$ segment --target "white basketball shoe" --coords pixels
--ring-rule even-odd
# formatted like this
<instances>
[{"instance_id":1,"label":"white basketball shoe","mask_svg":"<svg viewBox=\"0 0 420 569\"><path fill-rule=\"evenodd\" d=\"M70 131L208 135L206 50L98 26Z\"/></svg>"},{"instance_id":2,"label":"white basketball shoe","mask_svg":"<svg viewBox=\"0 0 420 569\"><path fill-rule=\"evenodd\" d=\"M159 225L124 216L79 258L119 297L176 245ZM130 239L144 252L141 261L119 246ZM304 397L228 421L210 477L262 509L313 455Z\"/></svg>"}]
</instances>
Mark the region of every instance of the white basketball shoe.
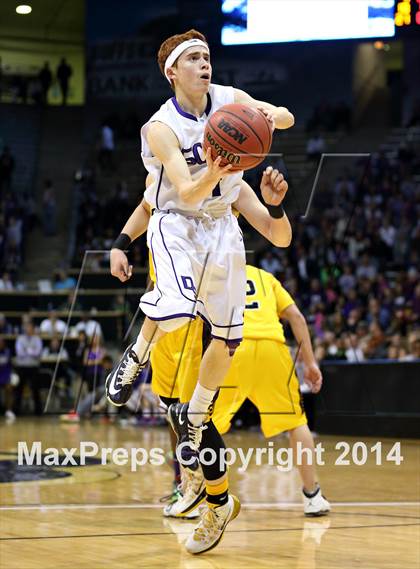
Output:
<instances>
[{"instance_id":1,"label":"white basketball shoe","mask_svg":"<svg viewBox=\"0 0 420 569\"><path fill-rule=\"evenodd\" d=\"M182 484L181 488L182 496L174 502L164 507L163 514L165 517L186 518L191 519L199 516L198 508L205 499L206 497L206 490L204 477L200 468L196 471L192 471L184 467L181 474L182 478Z\"/></svg>"},{"instance_id":2,"label":"white basketball shoe","mask_svg":"<svg viewBox=\"0 0 420 569\"><path fill-rule=\"evenodd\" d=\"M309 498L303 491L304 511L305 516L310 517L315 517L328 515L331 509L330 503L326 499L321 492L321 488L318 486L316 493Z\"/></svg>"},{"instance_id":3,"label":"white basketball shoe","mask_svg":"<svg viewBox=\"0 0 420 569\"><path fill-rule=\"evenodd\" d=\"M200 523L196 527L188 538L185 544L186 550L192 554L199 554L210 550L217 546L222 538L227 525L231 521L237 517L240 511L240 503L237 497L230 494L227 502L225 505L214 507L207 506L203 511Z\"/></svg>"}]
</instances>

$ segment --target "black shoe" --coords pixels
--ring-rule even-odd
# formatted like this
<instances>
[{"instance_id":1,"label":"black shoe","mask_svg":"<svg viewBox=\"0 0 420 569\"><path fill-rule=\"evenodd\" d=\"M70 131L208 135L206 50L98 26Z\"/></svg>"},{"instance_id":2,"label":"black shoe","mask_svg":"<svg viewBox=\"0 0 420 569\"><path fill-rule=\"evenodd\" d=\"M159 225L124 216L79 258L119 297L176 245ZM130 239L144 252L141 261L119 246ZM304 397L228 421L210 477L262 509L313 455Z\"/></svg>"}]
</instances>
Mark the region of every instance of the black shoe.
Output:
<instances>
[{"instance_id":1,"label":"black shoe","mask_svg":"<svg viewBox=\"0 0 420 569\"><path fill-rule=\"evenodd\" d=\"M208 427L201 425L197 427L188 420L188 404L176 403L169 406L168 413L168 419L177 437L177 446L182 445L180 452L180 461L181 465L194 471L198 469L199 465L199 458L198 458L200 443L201 445L202 431Z\"/></svg>"},{"instance_id":2,"label":"black shoe","mask_svg":"<svg viewBox=\"0 0 420 569\"><path fill-rule=\"evenodd\" d=\"M121 406L127 403L133 391L133 384L146 364L140 364L138 357L132 348L134 343L128 346L119 362L108 376L105 384L107 400L115 406Z\"/></svg>"}]
</instances>

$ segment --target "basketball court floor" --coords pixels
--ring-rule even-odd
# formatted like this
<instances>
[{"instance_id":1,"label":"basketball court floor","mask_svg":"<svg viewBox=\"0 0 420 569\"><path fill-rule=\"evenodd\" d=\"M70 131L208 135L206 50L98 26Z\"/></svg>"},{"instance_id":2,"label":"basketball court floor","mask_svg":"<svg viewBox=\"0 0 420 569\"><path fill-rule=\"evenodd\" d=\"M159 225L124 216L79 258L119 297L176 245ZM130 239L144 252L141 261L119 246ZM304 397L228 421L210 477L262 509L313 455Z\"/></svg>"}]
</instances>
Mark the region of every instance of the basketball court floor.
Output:
<instances>
[{"instance_id":1,"label":"basketball court floor","mask_svg":"<svg viewBox=\"0 0 420 569\"><path fill-rule=\"evenodd\" d=\"M129 465L101 464L94 460L86 466L16 467L18 442L42 441L42 451L48 454L47 447L78 449L81 441L94 441L101 447L158 448L170 450L165 428L144 428L104 424L98 421L75 424L60 424L56 418L32 419L28 418L9 425L1 424L0 487L0 566L8 569L121 568L257 568L276 567L280 569L404 569L420 567L420 455L419 440L401 440L401 465L384 460L395 441L382 440L382 465L376 465L376 456L369 452L366 464L334 465L342 451L335 449L336 443L345 439L352 449L356 439L331 436L315 439L323 444L325 465L318 468L323 491L332 504L333 510L327 518L304 518L302 510L299 478L296 471L281 472L275 466L251 464L245 472L238 472L239 463L230 468L231 489L242 501L242 510L238 518L230 524L220 545L202 556L191 556L184 551L182 543L196 523L189 521L164 519L159 499L171 490L172 472L167 464L158 466L148 463L132 472ZM267 445L259 433L239 431L225 437L229 446L247 449ZM274 441L275 448L287 446L286 438L280 437ZM369 449L379 439L363 439Z\"/></svg>"}]
</instances>

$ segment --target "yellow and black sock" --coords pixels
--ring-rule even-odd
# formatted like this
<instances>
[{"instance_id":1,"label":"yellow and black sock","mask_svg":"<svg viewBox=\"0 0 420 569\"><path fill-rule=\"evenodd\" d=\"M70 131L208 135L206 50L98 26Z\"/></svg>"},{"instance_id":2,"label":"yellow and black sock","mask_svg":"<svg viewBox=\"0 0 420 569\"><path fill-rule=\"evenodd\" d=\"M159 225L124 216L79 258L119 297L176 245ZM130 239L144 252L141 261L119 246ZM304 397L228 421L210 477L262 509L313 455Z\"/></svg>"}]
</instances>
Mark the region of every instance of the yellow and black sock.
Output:
<instances>
[{"instance_id":1,"label":"yellow and black sock","mask_svg":"<svg viewBox=\"0 0 420 569\"><path fill-rule=\"evenodd\" d=\"M210 507L215 507L225 505L228 501L229 494L228 489L228 480L227 477L224 481L216 485L211 485L206 481L207 502Z\"/></svg>"}]
</instances>

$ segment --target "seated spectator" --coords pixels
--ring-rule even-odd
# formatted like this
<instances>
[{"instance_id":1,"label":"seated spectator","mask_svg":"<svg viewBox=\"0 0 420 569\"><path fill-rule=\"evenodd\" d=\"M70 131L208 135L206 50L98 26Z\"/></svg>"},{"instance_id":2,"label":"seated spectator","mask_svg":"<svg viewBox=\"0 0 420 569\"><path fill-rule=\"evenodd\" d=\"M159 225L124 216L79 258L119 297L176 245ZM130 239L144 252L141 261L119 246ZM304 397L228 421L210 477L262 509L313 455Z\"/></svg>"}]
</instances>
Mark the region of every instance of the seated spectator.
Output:
<instances>
[{"instance_id":1,"label":"seated spectator","mask_svg":"<svg viewBox=\"0 0 420 569\"><path fill-rule=\"evenodd\" d=\"M322 287L321 288L321 283L319 279L311 279L310 286L310 290L308 296L309 303L309 307L318 305L321 303L325 303L326 299L326 296Z\"/></svg>"},{"instance_id":2,"label":"seated spectator","mask_svg":"<svg viewBox=\"0 0 420 569\"><path fill-rule=\"evenodd\" d=\"M50 341L49 345L44 348L42 352L42 362L55 362L59 358L63 362L69 362L69 355L67 350L64 345L61 350L61 339L57 337L53 337Z\"/></svg>"},{"instance_id":3,"label":"seated spectator","mask_svg":"<svg viewBox=\"0 0 420 569\"><path fill-rule=\"evenodd\" d=\"M5 411L5 417L7 422L13 422L16 418L13 412L13 387L11 382L12 376L11 353L10 349L7 346L4 339L0 335L0 393L2 393L2 404Z\"/></svg>"},{"instance_id":4,"label":"seated spectator","mask_svg":"<svg viewBox=\"0 0 420 569\"><path fill-rule=\"evenodd\" d=\"M368 359L379 359L386 358L386 352L385 337L383 331L381 327L377 321L373 321L369 327L369 334L366 340L366 343L364 347L364 353Z\"/></svg>"},{"instance_id":5,"label":"seated spectator","mask_svg":"<svg viewBox=\"0 0 420 569\"><path fill-rule=\"evenodd\" d=\"M392 258L394 244L395 244L396 229L390 222L389 218L386 217L383 221L379 230L379 234L380 238L385 245L390 256Z\"/></svg>"},{"instance_id":6,"label":"seated spectator","mask_svg":"<svg viewBox=\"0 0 420 569\"><path fill-rule=\"evenodd\" d=\"M413 307L413 311L417 318L420 318L420 282L419 282L414 290Z\"/></svg>"},{"instance_id":7,"label":"seated spectator","mask_svg":"<svg viewBox=\"0 0 420 569\"><path fill-rule=\"evenodd\" d=\"M22 246L23 232L23 220L12 215L9 219L7 228L6 233L7 244L9 249L15 249L20 252Z\"/></svg>"},{"instance_id":8,"label":"seated spectator","mask_svg":"<svg viewBox=\"0 0 420 569\"><path fill-rule=\"evenodd\" d=\"M336 337L340 337L342 335L346 328L346 324L342 313L338 310L336 310L332 315L330 318L330 328L335 335Z\"/></svg>"},{"instance_id":9,"label":"seated spectator","mask_svg":"<svg viewBox=\"0 0 420 569\"><path fill-rule=\"evenodd\" d=\"M325 141L321 134L317 133L312 136L308 139L306 150L307 158L310 160L319 161L322 155L325 151Z\"/></svg>"},{"instance_id":10,"label":"seated spectator","mask_svg":"<svg viewBox=\"0 0 420 569\"><path fill-rule=\"evenodd\" d=\"M324 359L329 360L345 360L346 358L345 350L344 339L340 338L336 338L332 332L327 332L325 335L325 355Z\"/></svg>"},{"instance_id":11,"label":"seated spectator","mask_svg":"<svg viewBox=\"0 0 420 569\"><path fill-rule=\"evenodd\" d=\"M2 315L0 312L0 335L9 334L13 332L13 328L11 324L7 322L6 318L3 313Z\"/></svg>"},{"instance_id":12,"label":"seated spectator","mask_svg":"<svg viewBox=\"0 0 420 569\"><path fill-rule=\"evenodd\" d=\"M66 332L66 327L67 329L66 323L62 320L57 318L57 314L53 309L49 313L49 317L43 320L40 325L40 334L53 335L57 334L62 335Z\"/></svg>"},{"instance_id":13,"label":"seated spectator","mask_svg":"<svg viewBox=\"0 0 420 569\"><path fill-rule=\"evenodd\" d=\"M9 273L5 272L0 279L0 292L3 291L13 291L14 289L14 285L12 281L11 277Z\"/></svg>"},{"instance_id":14,"label":"seated spectator","mask_svg":"<svg viewBox=\"0 0 420 569\"><path fill-rule=\"evenodd\" d=\"M354 271L351 265L347 264L344 268L343 274L339 277L338 282L341 290L344 294L348 294L351 289L355 288L356 282L356 278L354 274Z\"/></svg>"},{"instance_id":15,"label":"seated spectator","mask_svg":"<svg viewBox=\"0 0 420 569\"><path fill-rule=\"evenodd\" d=\"M15 352L16 354L15 363L20 380L16 390L15 409L16 414L19 415L21 411L22 398L25 386L29 384L33 397L35 415L41 415L42 410L39 389L39 368L43 345L40 337L36 335L33 323L28 323L25 327L24 333L18 336L15 345Z\"/></svg>"},{"instance_id":16,"label":"seated spectator","mask_svg":"<svg viewBox=\"0 0 420 569\"><path fill-rule=\"evenodd\" d=\"M398 360L399 356L400 348L397 347L393 345L390 345L388 348L387 355L387 359L392 360Z\"/></svg>"},{"instance_id":17,"label":"seated spectator","mask_svg":"<svg viewBox=\"0 0 420 569\"><path fill-rule=\"evenodd\" d=\"M349 312L346 324L346 328L348 332L356 333L358 324L360 322L361 316L361 309L359 308L354 308Z\"/></svg>"},{"instance_id":18,"label":"seated spectator","mask_svg":"<svg viewBox=\"0 0 420 569\"><path fill-rule=\"evenodd\" d=\"M366 278L372 280L376 277L377 273L377 268L375 264L371 259L368 254L363 254L359 265L356 270L356 276L359 278Z\"/></svg>"},{"instance_id":19,"label":"seated spectator","mask_svg":"<svg viewBox=\"0 0 420 569\"><path fill-rule=\"evenodd\" d=\"M106 377L113 369L113 360L109 355L105 355L102 360L102 375L100 379L96 384L96 388L89 391L77 406L77 411L74 411L68 415L61 418L64 419L68 419L72 421L78 421L82 417L89 417L96 412L105 412L108 404L104 390L103 382Z\"/></svg>"},{"instance_id":20,"label":"seated spectator","mask_svg":"<svg viewBox=\"0 0 420 569\"><path fill-rule=\"evenodd\" d=\"M54 275L54 283L53 287L55 290L59 290L74 289L76 285L76 280L72 277L68 276L64 270L57 270Z\"/></svg>"},{"instance_id":21,"label":"seated spectator","mask_svg":"<svg viewBox=\"0 0 420 569\"><path fill-rule=\"evenodd\" d=\"M358 343L358 338L356 334L349 334L345 339L345 343L346 349L345 354L347 361L353 363L357 363L362 362L365 358L364 353L361 347Z\"/></svg>"},{"instance_id":22,"label":"seated spectator","mask_svg":"<svg viewBox=\"0 0 420 569\"><path fill-rule=\"evenodd\" d=\"M376 321L380 324L381 328L385 330L388 328L390 321L390 315L388 310L383 306L382 306L377 298L372 297L369 299L368 310L366 317L367 322L370 323Z\"/></svg>"},{"instance_id":23,"label":"seated spectator","mask_svg":"<svg viewBox=\"0 0 420 569\"><path fill-rule=\"evenodd\" d=\"M83 331L86 335L89 341L93 338L98 337L96 338L103 339L103 334L102 329L100 323L92 318L96 313L96 309L92 309L90 313L86 312L83 315L81 321L76 324L75 329L76 333L78 334Z\"/></svg>"},{"instance_id":24,"label":"seated spectator","mask_svg":"<svg viewBox=\"0 0 420 569\"><path fill-rule=\"evenodd\" d=\"M408 352L404 360L405 361L411 361L420 360L420 337L419 333L415 332L410 334L408 340Z\"/></svg>"},{"instance_id":25,"label":"seated spectator","mask_svg":"<svg viewBox=\"0 0 420 569\"><path fill-rule=\"evenodd\" d=\"M277 272L281 271L282 267L281 263L277 257L273 255L272 251L267 251L260 262L260 267L264 270L272 274L276 274Z\"/></svg>"},{"instance_id":26,"label":"seated spectator","mask_svg":"<svg viewBox=\"0 0 420 569\"><path fill-rule=\"evenodd\" d=\"M65 346L61 347L61 339L57 337L53 337L50 341L48 346L43 349L41 357L41 361L43 365L51 366L56 374L57 381L55 385L58 388L60 397L64 397L70 400L71 394L71 387L72 373L69 367L69 355Z\"/></svg>"},{"instance_id":27,"label":"seated spectator","mask_svg":"<svg viewBox=\"0 0 420 569\"><path fill-rule=\"evenodd\" d=\"M136 420L136 424L145 425L155 425L161 423L161 411L159 397L151 390L151 380L152 376L150 366L146 366L141 372L134 385L134 389L132 394L126 405L127 408L133 413L141 413L141 418Z\"/></svg>"},{"instance_id":28,"label":"seated spectator","mask_svg":"<svg viewBox=\"0 0 420 569\"><path fill-rule=\"evenodd\" d=\"M32 325L36 331L36 327L33 321L31 314L27 313L23 314L21 318L21 322L19 328L19 333L24 335L27 325Z\"/></svg>"},{"instance_id":29,"label":"seated spectator","mask_svg":"<svg viewBox=\"0 0 420 569\"><path fill-rule=\"evenodd\" d=\"M343 312L343 316L347 319L352 311L356 309L360 308L360 300L357 294L356 290L353 289L352 288L346 296L343 308L342 307Z\"/></svg>"},{"instance_id":30,"label":"seated spectator","mask_svg":"<svg viewBox=\"0 0 420 569\"><path fill-rule=\"evenodd\" d=\"M56 233L56 226L57 206L56 202L55 191L51 180L47 179L44 183L44 188L42 200L42 216L44 235L47 236L54 236Z\"/></svg>"},{"instance_id":31,"label":"seated spectator","mask_svg":"<svg viewBox=\"0 0 420 569\"><path fill-rule=\"evenodd\" d=\"M63 311L70 311L73 305L73 312L76 311L81 311L82 309L82 305L78 298L74 298L76 293L74 292L76 291L70 291L66 299L59 303L58 308L58 310Z\"/></svg>"},{"instance_id":32,"label":"seated spectator","mask_svg":"<svg viewBox=\"0 0 420 569\"><path fill-rule=\"evenodd\" d=\"M83 380L88 387L88 391L93 391L97 386L102 385L103 381L102 372L103 372L102 365L103 359L105 355L105 350L101 344L102 341L100 336L96 335L92 339L91 345L87 347L84 354L83 365L84 366L82 376Z\"/></svg>"},{"instance_id":33,"label":"seated spectator","mask_svg":"<svg viewBox=\"0 0 420 569\"><path fill-rule=\"evenodd\" d=\"M109 121L103 121L101 128L100 143L100 147L98 157L98 161L101 168L104 172L112 172L115 170L114 157L115 146L114 139L114 132L110 125L109 126Z\"/></svg>"},{"instance_id":34,"label":"seated spectator","mask_svg":"<svg viewBox=\"0 0 420 569\"><path fill-rule=\"evenodd\" d=\"M369 242L366 236L364 236L362 231L357 231L354 236L352 234L348 240L348 253L350 258L354 263L358 263L359 261L360 254L364 252L368 247Z\"/></svg>"},{"instance_id":35,"label":"seated spectator","mask_svg":"<svg viewBox=\"0 0 420 569\"><path fill-rule=\"evenodd\" d=\"M84 356L85 352L88 347L89 341L87 336L85 332L82 330L78 332L78 339L76 347L72 355L72 366L74 370L79 376L81 379L83 372L84 360Z\"/></svg>"}]
</instances>

